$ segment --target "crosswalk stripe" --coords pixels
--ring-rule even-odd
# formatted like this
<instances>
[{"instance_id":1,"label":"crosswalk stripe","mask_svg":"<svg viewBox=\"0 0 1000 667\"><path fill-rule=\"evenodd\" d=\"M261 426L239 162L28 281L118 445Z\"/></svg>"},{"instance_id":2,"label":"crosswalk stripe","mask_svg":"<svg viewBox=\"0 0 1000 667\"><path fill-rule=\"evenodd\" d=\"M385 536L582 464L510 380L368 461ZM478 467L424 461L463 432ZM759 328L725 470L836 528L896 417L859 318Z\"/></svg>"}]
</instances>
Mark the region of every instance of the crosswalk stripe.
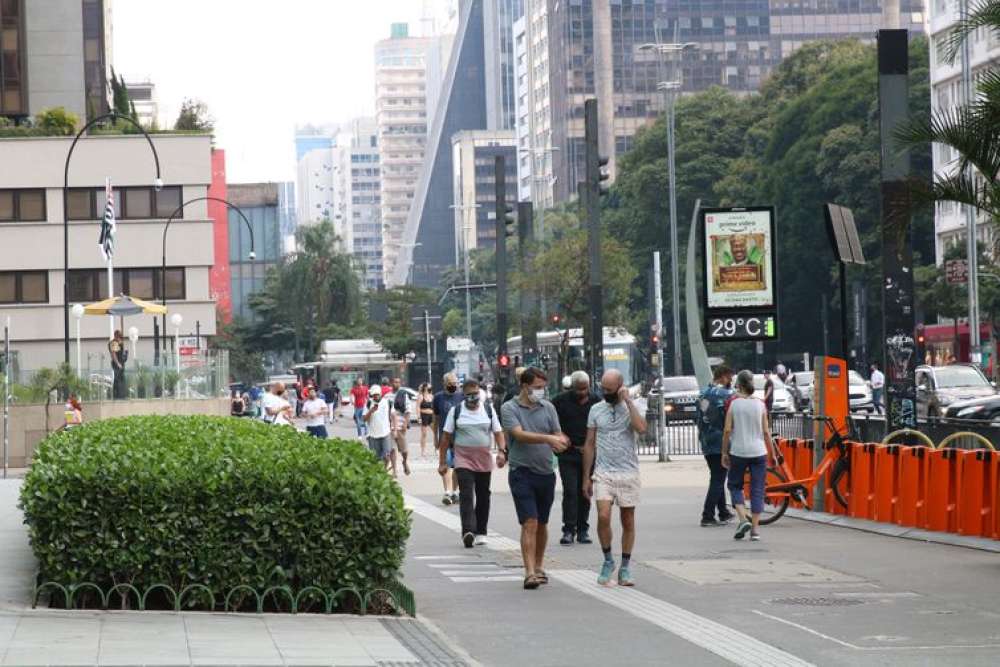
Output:
<instances>
[{"instance_id":1,"label":"crosswalk stripe","mask_svg":"<svg viewBox=\"0 0 1000 667\"><path fill-rule=\"evenodd\" d=\"M498 576L473 576L453 577L449 578L456 583L470 583L493 582L518 582L522 581L522 577L519 575L500 575Z\"/></svg>"},{"instance_id":2,"label":"crosswalk stripe","mask_svg":"<svg viewBox=\"0 0 1000 667\"><path fill-rule=\"evenodd\" d=\"M614 586L606 587L597 585L594 572L583 570L554 570L549 572L550 577L579 591L654 624L706 650L742 667L811 667L813 665L784 651L736 630L634 589Z\"/></svg>"},{"instance_id":3,"label":"crosswalk stripe","mask_svg":"<svg viewBox=\"0 0 1000 667\"><path fill-rule=\"evenodd\" d=\"M461 522L458 516L415 497L410 495L404 495L405 506L416 514L430 520L456 532L461 532ZM486 548L495 551L520 551L520 543L495 533L488 533Z\"/></svg>"}]
</instances>

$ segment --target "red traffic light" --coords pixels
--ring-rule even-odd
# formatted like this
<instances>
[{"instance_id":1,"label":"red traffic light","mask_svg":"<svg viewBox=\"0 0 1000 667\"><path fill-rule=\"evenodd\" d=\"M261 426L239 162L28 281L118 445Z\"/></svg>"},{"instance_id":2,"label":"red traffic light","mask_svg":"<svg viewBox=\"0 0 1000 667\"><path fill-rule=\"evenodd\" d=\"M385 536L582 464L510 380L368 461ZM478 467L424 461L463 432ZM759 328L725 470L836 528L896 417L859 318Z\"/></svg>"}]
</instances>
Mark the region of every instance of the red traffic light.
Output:
<instances>
[{"instance_id":1,"label":"red traffic light","mask_svg":"<svg viewBox=\"0 0 1000 667\"><path fill-rule=\"evenodd\" d=\"M557 325L560 323L561 319L560 315L556 314L551 315L551 320L553 324L553 325Z\"/></svg>"},{"instance_id":2,"label":"red traffic light","mask_svg":"<svg viewBox=\"0 0 1000 667\"><path fill-rule=\"evenodd\" d=\"M498 358L498 365L502 368L506 368L510 366L510 357L506 354L501 354Z\"/></svg>"}]
</instances>

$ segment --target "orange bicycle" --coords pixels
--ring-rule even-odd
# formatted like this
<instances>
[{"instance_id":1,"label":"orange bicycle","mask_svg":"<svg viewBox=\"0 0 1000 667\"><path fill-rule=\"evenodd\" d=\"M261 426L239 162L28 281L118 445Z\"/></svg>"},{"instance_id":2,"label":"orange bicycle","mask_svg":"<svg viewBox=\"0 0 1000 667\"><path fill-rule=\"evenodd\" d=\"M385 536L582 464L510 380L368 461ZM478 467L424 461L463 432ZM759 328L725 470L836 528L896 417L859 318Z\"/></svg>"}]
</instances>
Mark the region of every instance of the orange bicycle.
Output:
<instances>
[{"instance_id":1,"label":"orange bicycle","mask_svg":"<svg viewBox=\"0 0 1000 667\"><path fill-rule=\"evenodd\" d=\"M810 509L810 493L831 469L830 486L836 501L846 509L848 505L847 496L850 480L850 456L851 448L847 446L847 441L850 437L850 423L848 419L847 433L842 433L832 418L825 416L815 416L812 420L824 422L830 434L824 443L825 455L809 477L795 479L781 452L775 447L776 465L769 465L765 482L765 512L760 519L760 523L764 525L773 523L782 517L793 500L801 503L806 509ZM749 470L745 478L745 484L749 498Z\"/></svg>"}]
</instances>

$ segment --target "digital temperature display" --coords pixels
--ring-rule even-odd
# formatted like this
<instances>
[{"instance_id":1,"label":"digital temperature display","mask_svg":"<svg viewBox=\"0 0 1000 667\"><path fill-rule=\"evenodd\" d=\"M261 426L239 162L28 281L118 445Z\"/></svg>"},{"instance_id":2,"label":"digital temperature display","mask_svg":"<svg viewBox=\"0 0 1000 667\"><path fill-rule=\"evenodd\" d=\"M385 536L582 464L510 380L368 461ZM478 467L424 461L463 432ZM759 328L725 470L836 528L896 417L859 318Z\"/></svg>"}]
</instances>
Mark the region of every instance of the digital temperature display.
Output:
<instances>
[{"instance_id":1,"label":"digital temperature display","mask_svg":"<svg viewBox=\"0 0 1000 667\"><path fill-rule=\"evenodd\" d=\"M741 313L737 315L711 315L706 318L706 341L759 341L776 340L778 336L777 320L774 313Z\"/></svg>"}]
</instances>

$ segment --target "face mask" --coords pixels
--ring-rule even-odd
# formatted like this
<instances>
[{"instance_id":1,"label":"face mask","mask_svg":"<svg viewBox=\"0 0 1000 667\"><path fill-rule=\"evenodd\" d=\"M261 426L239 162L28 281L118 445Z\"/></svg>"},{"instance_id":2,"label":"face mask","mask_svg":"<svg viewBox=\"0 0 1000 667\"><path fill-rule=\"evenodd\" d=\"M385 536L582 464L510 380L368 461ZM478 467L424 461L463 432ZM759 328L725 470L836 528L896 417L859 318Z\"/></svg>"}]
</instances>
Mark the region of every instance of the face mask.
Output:
<instances>
[{"instance_id":1,"label":"face mask","mask_svg":"<svg viewBox=\"0 0 1000 667\"><path fill-rule=\"evenodd\" d=\"M619 397L617 392L612 392L610 393L606 392L602 394L604 399L608 404L612 405L618 402Z\"/></svg>"},{"instance_id":2,"label":"face mask","mask_svg":"<svg viewBox=\"0 0 1000 667\"><path fill-rule=\"evenodd\" d=\"M479 398L478 394L474 395L465 395L465 404L470 407L474 407L478 404Z\"/></svg>"},{"instance_id":3,"label":"face mask","mask_svg":"<svg viewBox=\"0 0 1000 667\"><path fill-rule=\"evenodd\" d=\"M455 393L458 389L457 385L448 385L446 388L447 393Z\"/></svg>"},{"instance_id":4,"label":"face mask","mask_svg":"<svg viewBox=\"0 0 1000 667\"><path fill-rule=\"evenodd\" d=\"M531 397L534 402L539 402L545 398L546 393L544 388L539 388L535 389L531 389Z\"/></svg>"}]
</instances>

